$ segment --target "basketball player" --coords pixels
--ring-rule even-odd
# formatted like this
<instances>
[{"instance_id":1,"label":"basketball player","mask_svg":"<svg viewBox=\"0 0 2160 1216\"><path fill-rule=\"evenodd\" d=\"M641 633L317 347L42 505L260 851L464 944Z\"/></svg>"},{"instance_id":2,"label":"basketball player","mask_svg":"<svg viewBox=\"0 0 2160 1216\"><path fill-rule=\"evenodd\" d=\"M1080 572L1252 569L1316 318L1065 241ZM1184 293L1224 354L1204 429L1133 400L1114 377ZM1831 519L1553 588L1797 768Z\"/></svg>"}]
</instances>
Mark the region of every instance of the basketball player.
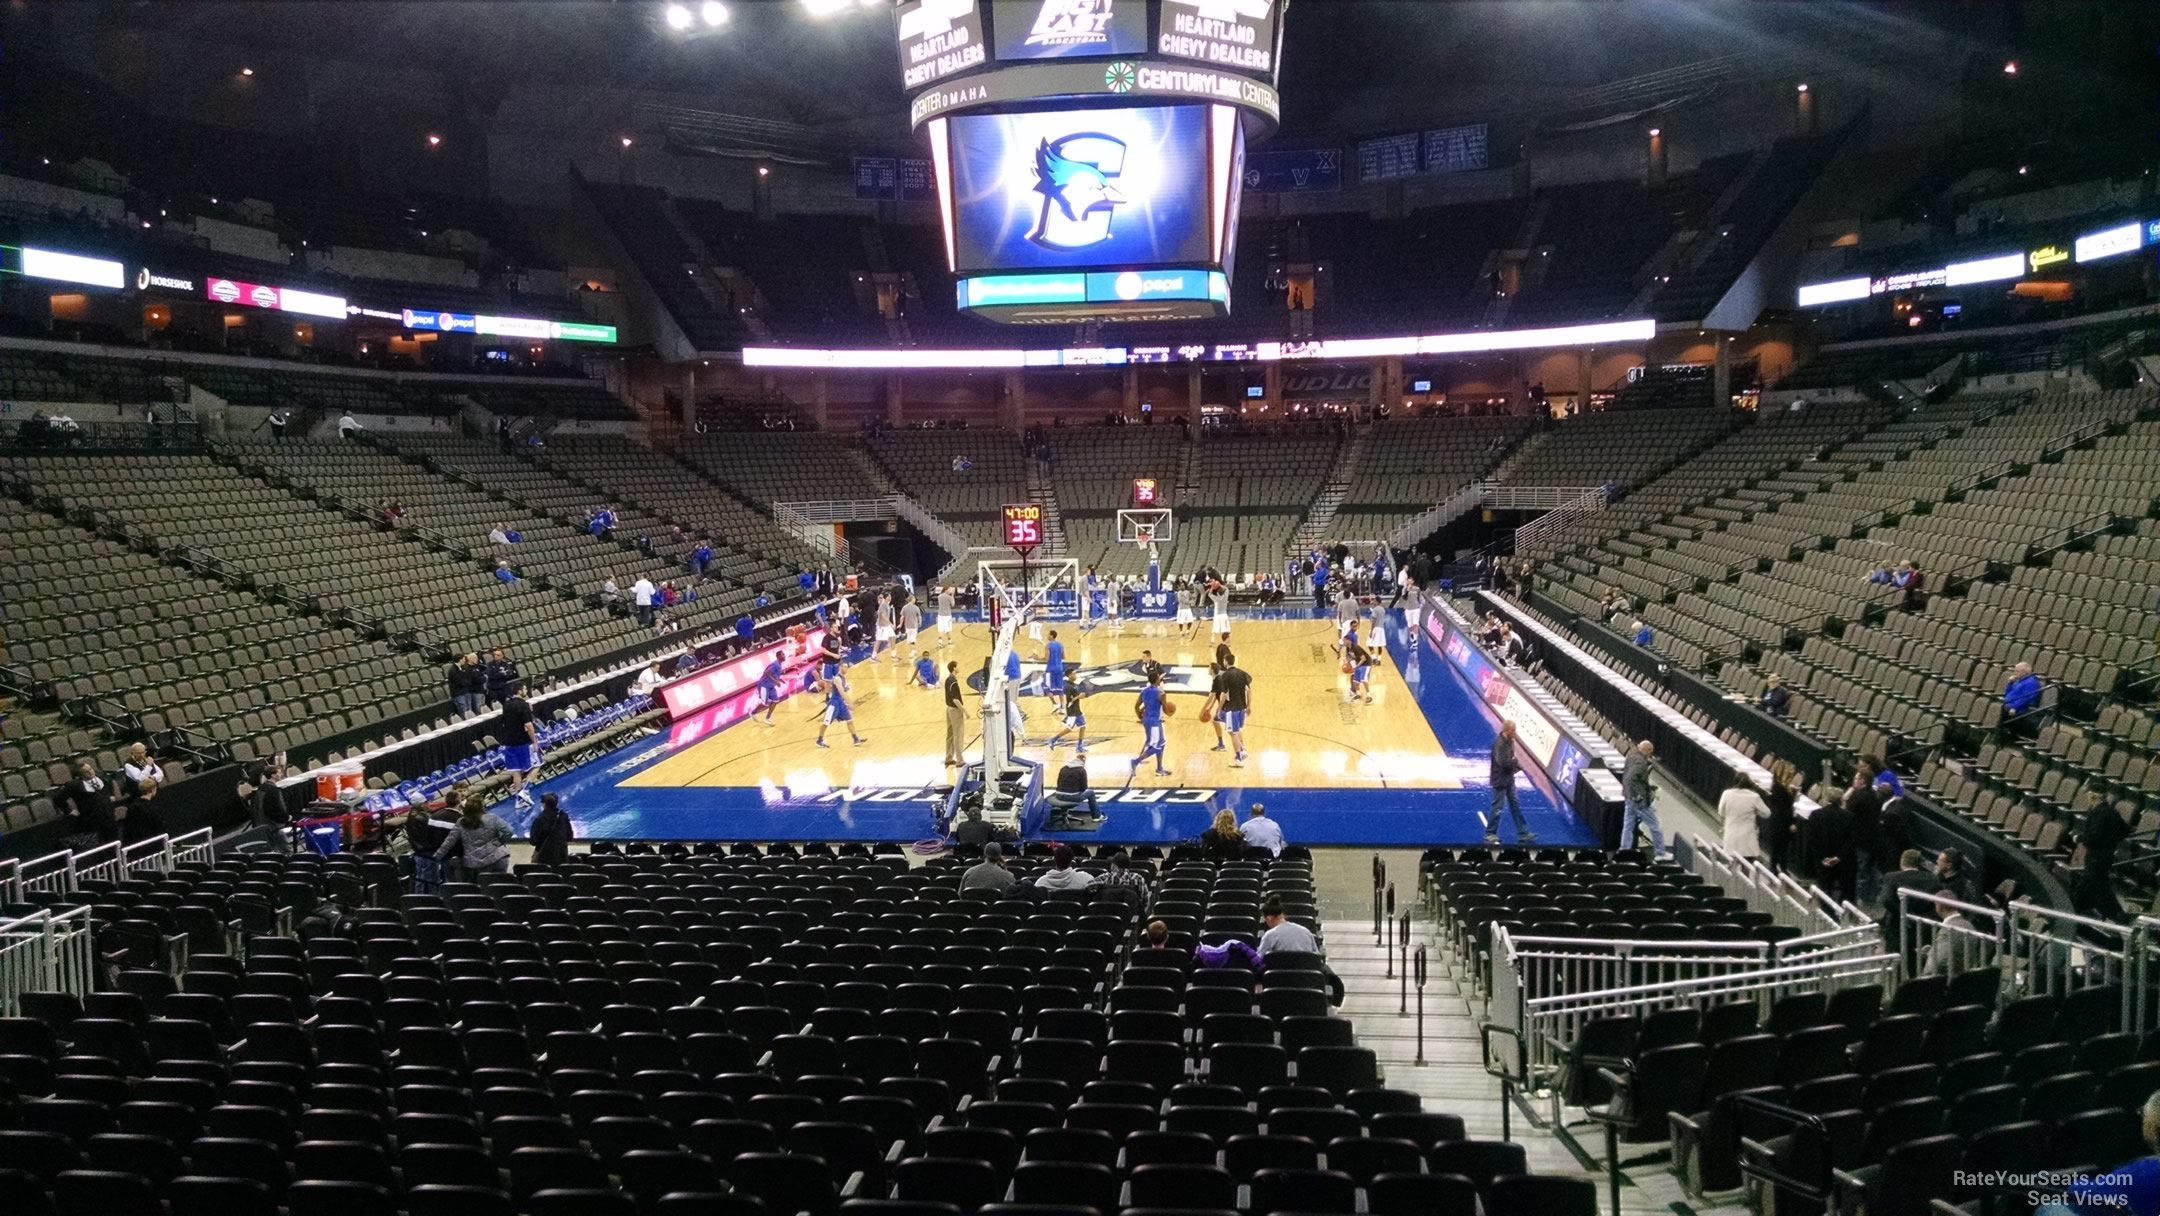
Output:
<instances>
[{"instance_id":1,"label":"basketball player","mask_svg":"<svg viewBox=\"0 0 2160 1216\"><path fill-rule=\"evenodd\" d=\"M1045 694L1052 696L1059 696L1065 693L1066 677L1064 648L1056 630L1052 629L1048 633L1043 660L1045 668Z\"/></svg>"},{"instance_id":2,"label":"basketball player","mask_svg":"<svg viewBox=\"0 0 2160 1216\"><path fill-rule=\"evenodd\" d=\"M918 656L915 667L916 682L925 689L934 689L938 687L938 679L935 662L928 654Z\"/></svg>"},{"instance_id":3,"label":"basketball player","mask_svg":"<svg viewBox=\"0 0 2160 1216\"><path fill-rule=\"evenodd\" d=\"M1361 615L1366 621L1365 635L1368 647L1376 659L1384 657L1386 642L1386 624L1384 616L1384 609L1378 608L1377 601L1371 608L1361 608Z\"/></svg>"},{"instance_id":4,"label":"basketball player","mask_svg":"<svg viewBox=\"0 0 2160 1216\"><path fill-rule=\"evenodd\" d=\"M1105 612L1108 618L1110 630L1113 636L1124 636L1126 622L1122 612L1122 587L1114 584L1108 589L1104 602Z\"/></svg>"},{"instance_id":5,"label":"basketball player","mask_svg":"<svg viewBox=\"0 0 2160 1216\"><path fill-rule=\"evenodd\" d=\"M1221 678L1222 666L1219 659L1209 664L1210 692L1202 708L1201 721L1211 725L1217 741L1210 751L1227 751L1224 728L1219 716L1222 689Z\"/></svg>"},{"instance_id":6,"label":"basketball player","mask_svg":"<svg viewBox=\"0 0 2160 1216\"><path fill-rule=\"evenodd\" d=\"M1075 736L1076 755L1084 756L1086 723L1082 706L1082 693L1078 680L1072 682L1061 691L1064 698L1063 715L1063 726L1046 744L1050 749L1055 750L1069 733Z\"/></svg>"},{"instance_id":7,"label":"basketball player","mask_svg":"<svg viewBox=\"0 0 2160 1216\"><path fill-rule=\"evenodd\" d=\"M871 657L872 662L890 646L893 651L890 661L898 659L898 649L895 643L896 634L895 613L890 594L879 593L875 614L873 653Z\"/></svg>"},{"instance_id":8,"label":"basketball player","mask_svg":"<svg viewBox=\"0 0 2160 1216\"><path fill-rule=\"evenodd\" d=\"M1024 735L1022 728L1027 719L1020 700L1022 689L1022 664L1016 649L1009 650L1004 668L1004 685L1006 706L1013 735L1019 737Z\"/></svg>"},{"instance_id":9,"label":"basketball player","mask_svg":"<svg viewBox=\"0 0 2160 1216\"><path fill-rule=\"evenodd\" d=\"M1220 663L1220 672L1215 683L1215 721L1219 728L1226 730L1235 749L1231 767L1243 767L1247 758L1242 733L1250 708L1252 677L1236 665L1234 654L1225 654Z\"/></svg>"},{"instance_id":10,"label":"basketball player","mask_svg":"<svg viewBox=\"0 0 2160 1216\"><path fill-rule=\"evenodd\" d=\"M865 741L853 728L851 707L846 702L842 686L836 683L828 691L821 724L815 742L817 747L826 749L825 735L830 726L836 722L846 723L852 741L855 746L861 746Z\"/></svg>"},{"instance_id":11,"label":"basketball player","mask_svg":"<svg viewBox=\"0 0 2160 1216\"><path fill-rule=\"evenodd\" d=\"M1155 760L1155 772L1157 776L1169 776L1168 770L1163 766L1165 743L1163 718L1167 712L1174 712L1165 702L1161 681L1161 675L1159 667L1149 678L1148 684L1140 690L1135 702L1135 713L1143 728L1143 750L1131 761L1131 774L1136 776L1142 762L1152 756Z\"/></svg>"},{"instance_id":12,"label":"basketball player","mask_svg":"<svg viewBox=\"0 0 2160 1216\"><path fill-rule=\"evenodd\" d=\"M1166 670L1152 655L1152 651L1144 649L1141 653L1140 663L1143 679L1159 682Z\"/></svg>"},{"instance_id":13,"label":"basketball player","mask_svg":"<svg viewBox=\"0 0 2160 1216\"><path fill-rule=\"evenodd\" d=\"M1372 655L1359 641L1355 620L1343 638L1345 661L1352 668L1349 694L1350 700L1371 704L1373 699L1369 691L1368 681Z\"/></svg>"},{"instance_id":14,"label":"basketball player","mask_svg":"<svg viewBox=\"0 0 2160 1216\"><path fill-rule=\"evenodd\" d=\"M1226 665L1231 654L1230 637L1229 632L1220 632L1218 639L1218 643L1215 650L1215 662L1218 667Z\"/></svg>"},{"instance_id":15,"label":"basketball player","mask_svg":"<svg viewBox=\"0 0 2160 1216\"><path fill-rule=\"evenodd\" d=\"M899 616L901 630L907 647L911 656L919 654L918 638L922 622L922 609L915 595L909 594L900 609Z\"/></svg>"},{"instance_id":16,"label":"basketball player","mask_svg":"<svg viewBox=\"0 0 2160 1216\"><path fill-rule=\"evenodd\" d=\"M1346 581L1338 585L1334 603L1335 615L1339 631L1342 636L1336 648L1338 653L1343 653L1345 644L1352 640L1352 636L1355 632L1358 618L1358 602Z\"/></svg>"},{"instance_id":17,"label":"basketball player","mask_svg":"<svg viewBox=\"0 0 2160 1216\"><path fill-rule=\"evenodd\" d=\"M939 636L938 645L940 649L950 646L954 620L955 596L953 589L948 585L939 587L937 599L938 618L937 625Z\"/></svg>"},{"instance_id":18,"label":"basketball player","mask_svg":"<svg viewBox=\"0 0 2160 1216\"><path fill-rule=\"evenodd\" d=\"M1197 630L1197 612L1202 590L1196 581L1177 593L1177 610L1175 623L1183 640L1190 641Z\"/></svg>"},{"instance_id":19,"label":"basketball player","mask_svg":"<svg viewBox=\"0 0 2160 1216\"><path fill-rule=\"evenodd\" d=\"M776 655L762 671L758 686L765 712L760 721L769 727L774 725L773 716L778 704L782 698L782 680L783 666L780 658Z\"/></svg>"},{"instance_id":20,"label":"basketball player","mask_svg":"<svg viewBox=\"0 0 2160 1216\"><path fill-rule=\"evenodd\" d=\"M842 672L843 642L837 631L828 631L824 637L819 667L817 689L823 691L835 686L846 689L846 681Z\"/></svg>"},{"instance_id":21,"label":"basketball player","mask_svg":"<svg viewBox=\"0 0 2160 1216\"><path fill-rule=\"evenodd\" d=\"M1080 604L1083 633L1094 628L1101 613L1101 582L1094 565L1090 564L1086 567Z\"/></svg>"},{"instance_id":22,"label":"basketball player","mask_svg":"<svg viewBox=\"0 0 2160 1216\"><path fill-rule=\"evenodd\" d=\"M1213 632L1219 635L1227 635L1230 628L1230 617L1229 612L1230 594L1225 584L1219 579L1209 584L1209 596L1211 603Z\"/></svg>"}]
</instances>

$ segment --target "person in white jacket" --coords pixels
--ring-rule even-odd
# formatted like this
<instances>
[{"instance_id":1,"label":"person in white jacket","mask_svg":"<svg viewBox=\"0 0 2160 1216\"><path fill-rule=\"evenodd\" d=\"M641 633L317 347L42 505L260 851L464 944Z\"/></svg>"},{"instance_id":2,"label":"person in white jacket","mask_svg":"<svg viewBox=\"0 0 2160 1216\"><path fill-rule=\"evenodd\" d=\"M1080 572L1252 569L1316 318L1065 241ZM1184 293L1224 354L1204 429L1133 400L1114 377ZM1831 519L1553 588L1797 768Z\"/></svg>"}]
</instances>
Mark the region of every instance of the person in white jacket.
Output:
<instances>
[{"instance_id":1,"label":"person in white jacket","mask_svg":"<svg viewBox=\"0 0 2160 1216\"><path fill-rule=\"evenodd\" d=\"M1760 792L1737 773L1722 794L1718 804L1723 848L1737 856L1759 858L1759 822L1768 818L1769 809Z\"/></svg>"}]
</instances>

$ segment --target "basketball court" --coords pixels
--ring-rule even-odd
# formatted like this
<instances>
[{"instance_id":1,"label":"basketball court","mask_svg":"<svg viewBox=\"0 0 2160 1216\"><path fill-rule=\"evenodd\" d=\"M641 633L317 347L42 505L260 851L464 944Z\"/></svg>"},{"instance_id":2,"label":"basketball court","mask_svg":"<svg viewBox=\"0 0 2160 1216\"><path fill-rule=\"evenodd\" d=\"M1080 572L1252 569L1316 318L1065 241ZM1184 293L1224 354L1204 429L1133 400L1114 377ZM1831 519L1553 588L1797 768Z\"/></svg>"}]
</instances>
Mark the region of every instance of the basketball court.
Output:
<instances>
[{"instance_id":1,"label":"basketball court","mask_svg":"<svg viewBox=\"0 0 2160 1216\"><path fill-rule=\"evenodd\" d=\"M1239 664L1254 677L1244 767L1233 767L1231 750L1216 751L1214 727L1199 721L1215 642L1204 623L1189 642L1168 622L1127 621L1121 637L1105 622L1085 630L1077 619L1038 621L1064 642L1068 675L1086 689L1087 771L1107 820L1073 839L1163 844L1196 838L1217 811L1263 802L1295 843L1394 845L1469 842L1483 836L1491 729L1468 686L1394 614L1388 619L1388 655L1372 669L1371 704L1349 701L1330 619L1234 619L1230 639ZM913 655L903 652L899 661L854 662L845 669L861 747L837 727L816 747L821 697L798 694L778 705L772 726L745 719L696 739L649 738L541 785L559 794L586 838L713 840L861 839L907 841L931 835L945 782L943 696L914 679ZM1045 746L1062 724L1055 702L1041 694L1041 642L1022 629L1011 635L1023 665L1013 756L1044 764L1046 786L1076 754L1073 745ZM1176 712L1166 721L1168 777L1131 764L1141 745L1135 703L1143 650L1168 668L1164 683ZM921 638L940 666L957 660L971 685L969 759L983 755L979 694L994 638L989 624L958 624L951 646L939 652L929 628ZM1527 782L1520 795L1533 830L1550 843L1591 843L1590 832Z\"/></svg>"}]
</instances>

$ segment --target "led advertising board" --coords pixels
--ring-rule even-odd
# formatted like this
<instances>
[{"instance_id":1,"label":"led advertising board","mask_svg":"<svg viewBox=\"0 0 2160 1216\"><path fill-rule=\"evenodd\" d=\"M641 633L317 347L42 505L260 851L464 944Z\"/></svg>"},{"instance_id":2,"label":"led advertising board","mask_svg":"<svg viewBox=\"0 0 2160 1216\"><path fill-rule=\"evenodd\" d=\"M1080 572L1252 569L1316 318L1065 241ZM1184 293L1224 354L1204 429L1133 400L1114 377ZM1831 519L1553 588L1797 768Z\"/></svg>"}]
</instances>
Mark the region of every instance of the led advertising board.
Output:
<instances>
[{"instance_id":1,"label":"led advertising board","mask_svg":"<svg viewBox=\"0 0 2160 1216\"><path fill-rule=\"evenodd\" d=\"M993 30L997 59L1011 61L1139 54L1147 48L1147 14L1144 0L992 0Z\"/></svg>"},{"instance_id":2,"label":"led advertising board","mask_svg":"<svg viewBox=\"0 0 2160 1216\"><path fill-rule=\"evenodd\" d=\"M988 61L981 14L977 0L901 0L896 9L896 30L904 87L911 91L983 65Z\"/></svg>"}]
</instances>

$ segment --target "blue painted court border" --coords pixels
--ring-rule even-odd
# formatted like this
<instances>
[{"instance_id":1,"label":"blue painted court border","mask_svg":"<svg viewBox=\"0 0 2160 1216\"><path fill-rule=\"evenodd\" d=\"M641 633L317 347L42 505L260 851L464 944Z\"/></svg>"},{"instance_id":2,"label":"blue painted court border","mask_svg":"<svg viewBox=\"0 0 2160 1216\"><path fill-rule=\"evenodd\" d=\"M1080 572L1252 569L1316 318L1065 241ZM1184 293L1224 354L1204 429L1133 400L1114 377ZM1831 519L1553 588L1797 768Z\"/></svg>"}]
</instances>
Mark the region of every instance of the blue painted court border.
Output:
<instances>
[{"instance_id":1,"label":"blue painted court border","mask_svg":"<svg viewBox=\"0 0 2160 1216\"><path fill-rule=\"evenodd\" d=\"M1097 789L1107 819L1097 831L1048 835L1083 843L1169 844L1196 839L1220 809L1235 809L1241 819L1252 802L1263 802L1292 843L1411 848L1481 841L1492 790L1482 777L1496 731L1476 693L1422 637L1406 631L1400 611L1385 612L1389 654L1446 753L1466 770L1462 789L1233 787ZM536 787L559 795L582 839L764 841L774 840L913 841L931 835L938 799L920 787L771 795L759 788L623 788L617 783L675 754L661 735L625 745ZM1595 845L1594 833L1546 789L1525 778L1518 790L1524 815L1542 844ZM496 809L521 830L531 814L506 805ZM1512 842L1515 835L1503 812L1502 837ZM723 730L757 729L745 721Z\"/></svg>"}]
</instances>

